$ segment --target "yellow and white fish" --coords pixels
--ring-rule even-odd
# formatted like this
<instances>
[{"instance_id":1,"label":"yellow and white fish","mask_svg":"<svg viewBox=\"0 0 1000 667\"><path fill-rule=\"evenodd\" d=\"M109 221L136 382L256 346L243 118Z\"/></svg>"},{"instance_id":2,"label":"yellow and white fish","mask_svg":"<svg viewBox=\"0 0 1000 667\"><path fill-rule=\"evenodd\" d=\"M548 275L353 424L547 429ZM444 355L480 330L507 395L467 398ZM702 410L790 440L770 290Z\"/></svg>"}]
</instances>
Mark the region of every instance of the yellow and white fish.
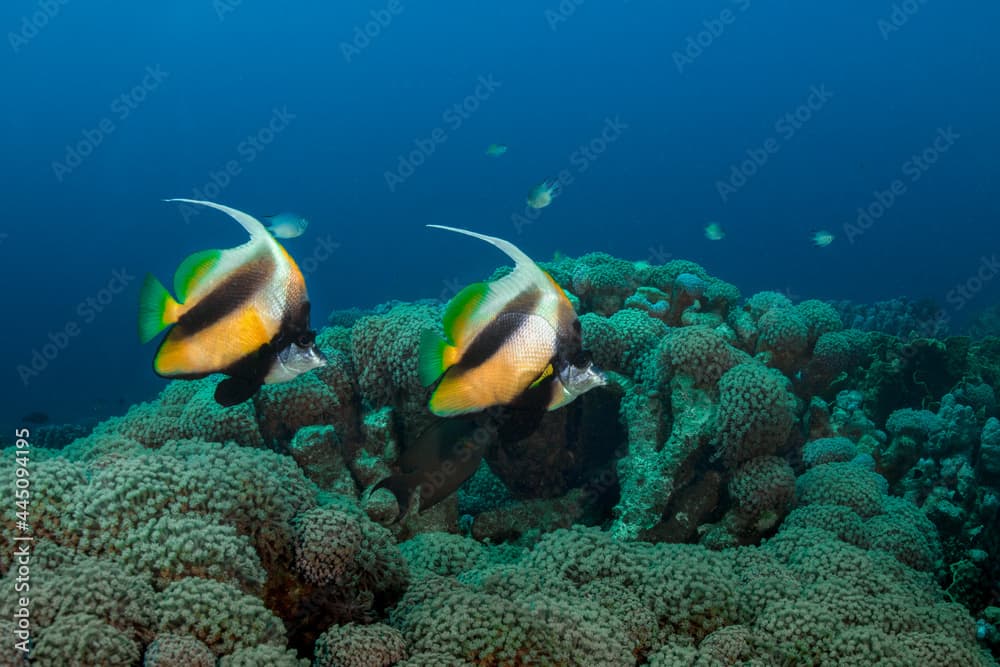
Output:
<instances>
[{"instance_id":1,"label":"yellow and white fish","mask_svg":"<svg viewBox=\"0 0 1000 667\"><path fill-rule=\"evenodd\" d=\"M167 378L197 379L218 372L231 376L217 386L214 398L222 405L234 405L249 398L264 384L286 382L307 371L327 363L315 344L315 333L309 326L310 307L304 277L293 259L258 220L238 210L211 202L186 199L166 200L204 205L226 213L249 231L250 241L231 249L198 251L182 261L174 276L175 299L155 277L148 274L141 288L138 330L143 344L170 327L154 358L155 373Z\"/></svg>"},{"instance_id":2,"label":"yellow and white fish","mask_svg":"<svg viewBox=\"0 0 1000 667\"><path fill-rule=\"evenodd\" d=\"M452 416L481 411L494 406L521 406L551 410L564 406L585 392L606 382L604 375L594 367L582 346L580 321L566 295L555 281L514 245L504 240L461 229L436 225L429 226L478 238L495 246L515 261L515 268L510 274L494 282L470 284L450 301L443 316L444 339L432 331L425 332L420 343L419 374L425 386L438 382L429 403L431 411L438 416Z\"/></svg>"},{"instance_id":3,"label":"yellow and white fish","mask_svg":"<svg viewBox=\"0 0 1000 667\"><path fill-rule=\"evenodd\" d=\"M526 202L531 208L540 209L549 206L554 198L560 193L559 185L558 181L551 181L547 180L534 187L529 193Z\"/></svg>"}]
</instances>

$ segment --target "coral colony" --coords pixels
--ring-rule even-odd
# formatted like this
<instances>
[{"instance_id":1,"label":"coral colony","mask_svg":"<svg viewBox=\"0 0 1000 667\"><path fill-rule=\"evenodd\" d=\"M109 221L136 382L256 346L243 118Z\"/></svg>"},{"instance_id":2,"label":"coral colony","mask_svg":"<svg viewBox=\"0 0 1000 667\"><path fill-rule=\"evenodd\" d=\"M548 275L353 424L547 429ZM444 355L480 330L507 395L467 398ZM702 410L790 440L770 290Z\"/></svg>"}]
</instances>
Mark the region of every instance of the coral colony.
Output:
<instances>
[{"instance_id":1,"label":"coral colony","mask_svg":"<svg viewBox=\"0 0 1000 667\"><path fill-rule=\"evenodd\" d=\"M996 390L1000 381L1000 338L932 338L933 314L911 304L873 312L766 292L743 298L738 289L685 260L652 266L595 254L541 264L568 293L582 323L583 343L610 381L545 418L521 440L491 444L479 469L454 495L419 512L419 497L400 520L395 497L377 482L399 471L401 455L433 419L416 358L423 330L441 327L442 304L395 303L364 312L335 312L316 340L329 363L284 384L266 385L249 400L225 409L212 400L218 378L170 382L156 401L140 404L81 438L78 431L60 438L57 425L31 426L30 585L30 664L172 667L245 666L389 667L833 665L988 666L1000 647L1000 437ZM13 591L18 572L15 516L4 513L0 557L5 590ZM0 622L9 645L19 625L17 595L7 594ZM6 651L2 665L28 665L24 652ZM14 488L15 466L4 466L5 485Z\"/></svg>"}]
</instances>

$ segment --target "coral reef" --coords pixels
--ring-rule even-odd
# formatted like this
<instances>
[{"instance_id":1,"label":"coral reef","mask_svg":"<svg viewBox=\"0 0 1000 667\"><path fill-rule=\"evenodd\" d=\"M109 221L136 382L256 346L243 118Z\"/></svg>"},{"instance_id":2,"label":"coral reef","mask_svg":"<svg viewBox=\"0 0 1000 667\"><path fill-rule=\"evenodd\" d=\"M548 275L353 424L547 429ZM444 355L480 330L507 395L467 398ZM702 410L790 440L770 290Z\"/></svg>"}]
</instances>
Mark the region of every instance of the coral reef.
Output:
<instances>
[{"instance_id":1,"label":"coral reef","mask_svg":"<svg viewBox=\"0 0 1000 667\"><path fill-rule=\"evenodd\" d=\"M942 337L932 305L902 301L871 306L793 300L779 292L759 292L742 301L738 290L691 261L655 265L596 254L542 263L579 311L584 344L611 381L565 408L546 414L534 431L489 444L477 471L455 494L424 513L399 514L395 495L374 485L402 468L401 457L432 422L415 358L423 330L440 327L439 303L399 303L334 313L316 340L330 364L285 384L264 387L253 399L224 410L211 400L217 378L169 383L157 398L87 430L44 429L31 444L31 586L32 664L61 665L455 667L695 665L993 665L1000 650L1000 340ZM11 590L18 574L15 516L0 518L0 584ZM0 598L0 627L11 632L17 599ZM0 482L15 489L15 466L4 466ZM28 664L17 654L0 664Z\"/></svg>"}]
</instances>

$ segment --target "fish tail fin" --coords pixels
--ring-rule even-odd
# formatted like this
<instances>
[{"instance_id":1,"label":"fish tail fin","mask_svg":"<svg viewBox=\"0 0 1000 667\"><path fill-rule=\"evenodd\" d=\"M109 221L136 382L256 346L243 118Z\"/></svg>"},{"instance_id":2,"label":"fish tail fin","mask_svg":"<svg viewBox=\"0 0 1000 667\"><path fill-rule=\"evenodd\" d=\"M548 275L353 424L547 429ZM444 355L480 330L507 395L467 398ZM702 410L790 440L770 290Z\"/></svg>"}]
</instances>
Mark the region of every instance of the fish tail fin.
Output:
<instances>
[{"instance_id":1,"label":"fish tail fin","mask_svg":"<svg viewBox=\"0 0 1000 667\"><path fill-rule=\"evenodd\" d=\"M271 235L263 224L255 218L246 213L230 207L212 202L207 201L182 198L171 198L163 200L167 202L179 202L206 206L223 212L227 214L239 223L250 235L252 239L265 238L271 239Z\"/></svg>"},{"instance_id":2,"label":"fish tail fin","mask_svg":"<svg viewBox=\"0 0 1000 667\"><path fill-rule=\"evenodd\" d=\"M457 348L451 345L446 341L435 331L430 328L422 332L418 356L419 360L418 372L421 383L425 386L430 386L451 366L457 361Z\"/></svg>"},{"instance_id":3,"label":"fish tail fin","mask_svg":"<svg viewBox=\"0 0 1000 667\"><path fill-rule=\"evenodd\" d=\"M169 293L159 280L151 274L147 274L140 291L138 329L140 339L142 343L148 342L166 328L177 321L180 315L181 306Z\"/></svg>"}]
</instances>

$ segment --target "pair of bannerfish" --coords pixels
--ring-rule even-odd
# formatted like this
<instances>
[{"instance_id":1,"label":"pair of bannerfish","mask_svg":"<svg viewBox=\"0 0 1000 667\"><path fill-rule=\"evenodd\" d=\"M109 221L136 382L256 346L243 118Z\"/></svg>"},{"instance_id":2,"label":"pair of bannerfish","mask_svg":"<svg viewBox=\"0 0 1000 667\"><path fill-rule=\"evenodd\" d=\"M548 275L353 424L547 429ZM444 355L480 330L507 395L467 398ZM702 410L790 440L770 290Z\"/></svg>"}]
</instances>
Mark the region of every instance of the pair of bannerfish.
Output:
<instances>
[{"instance_id":1,"label":"pair of bannerfish","mask_svg":"<svg viewBox=\"0 0 1000 667\"><path fill-rule=\"evenodd\" d=\"M429 225L479 238L504 251L515 263L514 271L496 281L469 285L450 301L443 314L444 339L436 331L423 331L419 352L419 376L425 387L436 384L429 401L430 411L439 418L403 448L399 473L378 483L396 495L403 516L415 492L420 491L422 510L451 494L476 468L487 449L529 436L546 412L567 405L580 395L607 382L582 346L580 321L561 287L523 252L505 240L455 228ZM229 376L216 387L215 400L226 407L248 400L264 384L283 383L326 363L310 325L310 307L304 277L292 257L261 222L244 212L208 201L169 200L207 206L227 213L250 233L250 241L233 249L198 251L183 261L174 275L174 297L154 276L146 276L140 293L139 338L146 343L169 328L154 358L154 372L167 378L198 379L217 372Z\"/></svg>"}]
</instances>

